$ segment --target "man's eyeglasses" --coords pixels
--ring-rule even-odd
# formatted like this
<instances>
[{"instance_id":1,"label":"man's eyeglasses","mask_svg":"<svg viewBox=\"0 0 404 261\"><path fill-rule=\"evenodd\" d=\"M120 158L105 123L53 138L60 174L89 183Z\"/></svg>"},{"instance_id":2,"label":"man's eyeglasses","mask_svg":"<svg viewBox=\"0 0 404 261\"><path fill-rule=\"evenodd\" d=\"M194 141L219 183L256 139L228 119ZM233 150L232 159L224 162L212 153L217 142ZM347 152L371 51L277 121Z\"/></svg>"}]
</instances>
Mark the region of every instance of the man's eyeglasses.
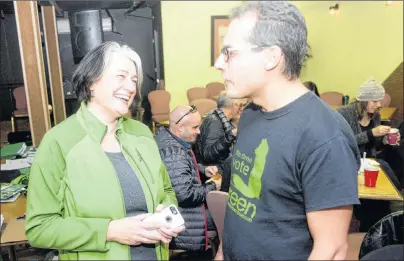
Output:
<instances>
[{"instance_id":1,"label":"man's eyeglasses","mask_svg":"<svg viewBox=\"0 0 404 261\"><path fill-rule=\"evenodd\" d=\"M179 119L175 124L178 124L183 118L191 113L195 112L196 110L197 112L197 107L195 105L191 105L191 106L190 110Z\"/></svg>"},{"instance_id":2,"label":"man's eyeglasses","mask_svg":"<svg viewBox=\"0 0 404 261\"><path fill-rule=\"evenodd\" d=\"M233 52L247 50L257 50L266 47L270 47L266 45L261 46L255 45L252 46L247 48L238 48L230 47L226 46L221 49L221 54L223 54L225 62L228 62Z\"/></svg>"}]
</instances>

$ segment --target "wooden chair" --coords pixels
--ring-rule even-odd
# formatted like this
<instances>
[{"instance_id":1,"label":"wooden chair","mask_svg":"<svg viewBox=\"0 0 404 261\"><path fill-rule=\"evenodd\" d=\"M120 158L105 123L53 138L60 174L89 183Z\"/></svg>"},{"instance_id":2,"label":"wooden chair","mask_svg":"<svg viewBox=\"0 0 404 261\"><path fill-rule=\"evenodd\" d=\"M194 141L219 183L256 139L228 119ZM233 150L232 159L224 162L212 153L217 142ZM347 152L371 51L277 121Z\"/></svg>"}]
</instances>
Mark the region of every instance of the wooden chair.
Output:
<instances>
[{"instance_id":1,"label":"wooden chair","mask_svg":"<svg viewBox=\"0 0 404 261\"><path fill-rule=\"evenodd\" d=\"M16 132L15 119L18 118L29 117L26 97L25 88L24 86L20 87L14 88L13 95L16 102L16 107L11 116L11 124L12 132Z\"/></svg>"},{"instance_id":2,"label":"wooden chair","mask_svg":"<svg viewBox=\"0 0 404 261\"><path fill-rule=\"evenodd\" d=\"M227 192L217 191L212 191L208 193L207 198L207 202L208 208L211 214L218 232L219 240L221 240L224 226L224 220L226 205L228 201L228 194Z\"/></svg>"},{"instance_id":3,"label":"wooden chair","mask_svg":"<svg viewBox=\"0 0 404 261\"><path fill-rule=\"evenodd\" d=\"M207 99L208 97L208 91L206 88L202 87L194 87L187 90L187 95L188 101L190 105L192 104L194 100L201 99Z\"/></svg>"},{"instance_id":4,"label":"wooden chair","mask_svg":"<svg viewBox=\"0 0 404 261\"><path fill-rule=\"evenodd\" d=\"M153 133L155 133L157 127L160 126L168 126L169 123L168 123L170 111L170 101L171 97L170 93L164 90L154 90L156 91L151 91L148 95L148 99L150 103L152 116L153 125L152 128Z\"/></svg>"},{"instance_id":5,"label":"wooden chair","mask_svg":"<svg viewBox=\"0 0 404 261\"><path fill-rule=\"evenodd\" d=\"M389 107L389 106L391 102L391 96L389 94L385 93L385 95L383 101L382 107Z\"/></svg>"},{"instance_id":6,"label":"wooden chair","mask_svg":"<svg viewBox=\"0 0 404 261\"><path fill-rule=\"evenodd\" d=\"M359 260L359 255L360 249L365 233L350 233L352 234L348 234L348 249L347 254L345 260Z\"/></svg>"},{"instance_id":7,"label":"wooden chair","mask_svg":"<svg viewBox=\"0 0 404 261\"><path fill-rule=\"evenodd\" d=\"M193 101L192 104L196 106L202 118L203 118L211 111L217 108L217 103L214 101L210 99L204 98L206 99L198 99Z\"/></svg>"},{"instance_id":8,"label":"wooden chair","mask_svg":"<svg viewBox=\"0 0 404 261\"><path fill-rule=\"evenodd\" d=\"M225 87L223 83L217 82L211 82L206 85L206 89L208 90L208 98L212 99L216 101L216 97L218 96L221 91L225 90Z\"/></svg>"},{"instance_id":9,"label":"wooden chair","mask_svg":"<svg viewBox=\"0 0 404 261\"><path fill-rule=\"evenodd\" d=\"M219 242L215 242L214 237L209 236L209 243L212 248L213 255L213 259L216 256L218 243L220 242L222 238L222 234L224 226L224 219L226 206L228 199L228 194L227 192L217 191L212 191L208 193L206 200L208 207L209 210L211 214L217 230Z\"/></svg>"},{"instance_id":10,"label":"wooden chair","mask_svg":"<svg viewBox=\"0 0 404 261\"><path fill-rule=\"evenodd\" d=\"M212 191L208 193L206 200L208 207L209 211L211 214L216 227L217 233L214 231L208 231L208 243L212 250L213 259L215 258L218 248L220 242L223 229L225 209L226 204L228 197L228 193L224 192L216 191ZM176 258L171 256L180 255L189 251L178 249L170 248L169 252L170 254L170 259L176 260ZM182 258L179 260L190 260L189 258L187 259ZM172 247L172 245L169 246Z\"/></svg>"},{"instance_id":11,"label":"wooden chair","mask_svg":"<svg viewBox=\"0 0 404 261\"><path fill-rule=\"evenodd\" d=\"M320 94L320 98L326 103L330 106L342 106L343 104L343 94L338 92L325 92Z\"/></svg>"},{"instance_id":12,"label":"wooden chair","mask_svg":"<svg viewBox=\"0 0 404 261\"><path fill-rule=\"evenodd\" d=\"M162 80L159 80L158 84L157 82L156 90L165 90L165 84L164 80L160 79Z\"/></svg>"}]
</instances>

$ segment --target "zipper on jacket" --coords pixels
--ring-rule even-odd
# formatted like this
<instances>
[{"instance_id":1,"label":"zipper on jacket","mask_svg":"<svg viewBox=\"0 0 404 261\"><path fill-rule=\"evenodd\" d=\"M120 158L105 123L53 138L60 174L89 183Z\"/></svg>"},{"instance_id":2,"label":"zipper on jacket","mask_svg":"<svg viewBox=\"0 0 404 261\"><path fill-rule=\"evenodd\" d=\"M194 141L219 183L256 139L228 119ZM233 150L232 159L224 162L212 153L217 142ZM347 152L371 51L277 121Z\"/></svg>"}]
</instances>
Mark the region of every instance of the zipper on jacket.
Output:
<instances>
[{"instance_id":1,"label":"zipper on jacket","mask_svg":"<svg viewBox=\"0 0 404 261\"><path fill-rule=\"evenodd\" d=\"M146 167L152 179L152 182L155 183L154 180L153 176L148 165L138 150L138 149L135 148L137 152L141 162L143 162L143 163ZM160 260L163 260L162 247L163 249L162 242L160 242L158 243L160 255ZM153 204L153 208L154 206L154 202L152 202ZM168 248L168 253L169 251L169 246ZM150 188L149 189L150 191ZM151 191L150 192L151 194Z\"/></svg>"},{"instance_id":2,"label":"zipper on jacket","mask_svg":"<svg viewBox=\"0 0 404 261\"><path fill-rule=\"evenodd\" d=\"M121 192L121 199L123 203L123 207L124 217L127 217L126 207L124 198L123 193L122 187L119 180L119 179L115 169L115 174L115 176L117 181ZM132 259L131 252L131 246L128 246L128 255L129 259ZM121 151L123 151L123 149L121 143L120 141L119 143L119 139L120 138L116 137L118 139L118 143L120 144ZM115 167L115 166L113 166L114 169L116 168ZM126 156L123 153L124 157ZM111 161L112 166L113 165L112 163ZM115 136L117 136L116 134Z\"/></svg>"},{"instance_id":3,"label":"zipper on jacket","mask_svg":"<svg viewBox=\"0 0 404 261\"><path fill-rule=\"evenodd\" d=\"M140 173L145 181L147 187L149 191L150 195L152 199L151 201L152 205L152 213L155 213L155 209L156 207L154 204L153 195L149 185L142 172L141 172L139 167L137 166L139 170ZM136 151L140 159L140 162L144 161L143 162L143 164L147 166L146 167L152 179L153 184L154 183L154 179L148 166L141 155L139 151L136 148ZM163 258L162 251L162 244L161 242L157 243L157 244L159 248L160 256L160 260L164 259ZM136 162L129 153L127 153L134 163L135 163L136 166L137 164ZM121 143L120 142L121 150L127 152L123 147Z\"/></svg>"},{"instance_id":4,"label":"zipper on jacket","mask_svg":"<svg viewBox=\"0 0 404 261\"><path fill-rule=\"evenodd\" d=\"M128 216L127 215L125 203L123 193L122 187L120 183L119 179L117 175L116 170L115 170L115 174L116 180L118 184L120 191L122 203L123 203L122 206L124 214L124 218ZM129 246L128 249L128 253L129 259L133 258L131 256L131 246ZM115 165L114 167L112 163L112 162L110 162L113 168L115 169ZM105 152L104 153L106 157L108 157Z\"/></svg>"},{"instance_id":5,"label":"zipper on jacket","mask_svg":"<svg viewBox=\"0 0 404 261\"><path fill-rule=\"evenodd\" d=\"M149 167L148 166L148 165L143 158L139 151L135 148L138 155L140 159L140 162L144 162L143 163L146 167L149 173L152 180L153 185L155 183L154 178L151 172Z\"/></svg>"},{"instance_id":6,"label":"zipper on jacket","mask_svg":"<svg viewBox=\"0 0 404 261\"><path fill-rule=\"evenodd\" d=\"M153 213L155 212L155 208L154 204L153 195L150 187L147 181L147 180L143 174L140 170L140 169L136 162L133 158L123 147L121 143L120 142L121 150L125 152L126 152L126 153L131 159L137 167L140 173L139 173L143 178L146 184L147 189L148 188L150 195L152 199L151 201L152 203L152 209ZM137 151L136 149L137 153L140 153ZM125 154L124 155L125 157Z\"/></svg>"},{"instance_id":7,"label":"zipper on jacket","mask_svg":"<svg viewBox=\"0 0 404 261\"><path fill-rule=\"evenodd\" d=\"M141 171L137 163L129 153L123 148L122 143L118 137L118 139L122 153L123 152L125 151L126 153L131 159L137 167L145 182L150 194L152 201L151 199L152 209L152 213L155 213L156 207L154 204L153 195L150 187L145 177ZM138 150L136 147L135 149L140 159L140 162L144 162L143 163L146 167L150 175L153 184L155 183L154 178L150 170L150 169ZM163 260L162 247L163 249L162 242L157 243L157 244L159 248L160 260ZM130 247L129 249L129 257L130 255ZM168 254L169 252L169 245L168 247ZM125 153L124 156L125 158Z\"/></svg>"}]
</instances>

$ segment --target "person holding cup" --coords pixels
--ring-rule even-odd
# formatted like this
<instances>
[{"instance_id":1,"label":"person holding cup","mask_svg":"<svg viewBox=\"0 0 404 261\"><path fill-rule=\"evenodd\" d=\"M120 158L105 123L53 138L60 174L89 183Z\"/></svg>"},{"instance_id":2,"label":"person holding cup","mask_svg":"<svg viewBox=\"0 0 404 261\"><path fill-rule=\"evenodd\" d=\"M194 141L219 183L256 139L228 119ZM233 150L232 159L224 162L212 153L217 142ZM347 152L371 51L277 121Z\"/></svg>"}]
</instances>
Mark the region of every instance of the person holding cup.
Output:
<instances>
[{"instance_id":1,"label":"person holding cup","mask_svg":"<svg viewBox=\"0 0 404 261\"><path fill-rule=\"evenodd\" d=\"M355 101L349 105L341 107L338 111L347 121L351 127L356 137L359 148L362 154L366 152L369 157L375 157L377 151L381 149L385 145L395 145L399 143L401 137L399 132L389 126L381 125L381 120L379 110L381 108L385 93L384 87L373 79L370 79L360 86L360 87ZM389 133L392 129L392 138L388 138Z\"/></svg>"},{"instance_id":2,"label":"person holding cup","mask_svg":"<svg viewBox=\"0 0 404 261\"><path fill-rule=\"evenodd\" d=\"M388 134L387 135L387 143L390 145L399 145L400 139L400 134L399 129L395 128L391 128Z\"/></svg>"},{"instance_id":3,"label":"person holding cup","mask_svg":"<svg viewBox=\"0 0 404 261\"><path fill-rule=\"evenodd\" d=\"M370 78L360 86L355 100L350 104L339 108L338 111L346 120L353 130L359 149L362 155L366 152L367 158L376 158L376 152L381 150L386 146L396 146L399 142L401 137L399 132L389 126L382 125L379 110L381 108L385 93L384 87L374 79ZM361 219L361 231L365 231L378 220L389 213L389 202L368 200L361 200L361 208L354 207L354 214ZM401 188L400 183L393 171L387 162L382 159L376 159L380 166L384 171L399 191ZM374 181L377 183L377 179ZM376 209L378 211L372 211Z\"/></svg>"},{"instance_id":4,"label":"person holding cup","mask_svg":"<svg viewBox=\"0 0 404 261\"><path fill-rule=\"evenodd\" d=\"M354 102L348 105L341 107L338 111L347 121L351 127L355 135L359 149L362 155L366 152L367 157L374 158L376 157L376 152L381 150L385 145L389 145L393 146L398 144L401 138L398 130L385 125L381 125L381 120L379 110L381 108L385 93L384 87L372 78L361 85L358 91L358 93ZM383 161L381 164L383 168L387 172L393 172L387 163Z\"/></svg>"}]
</instances>

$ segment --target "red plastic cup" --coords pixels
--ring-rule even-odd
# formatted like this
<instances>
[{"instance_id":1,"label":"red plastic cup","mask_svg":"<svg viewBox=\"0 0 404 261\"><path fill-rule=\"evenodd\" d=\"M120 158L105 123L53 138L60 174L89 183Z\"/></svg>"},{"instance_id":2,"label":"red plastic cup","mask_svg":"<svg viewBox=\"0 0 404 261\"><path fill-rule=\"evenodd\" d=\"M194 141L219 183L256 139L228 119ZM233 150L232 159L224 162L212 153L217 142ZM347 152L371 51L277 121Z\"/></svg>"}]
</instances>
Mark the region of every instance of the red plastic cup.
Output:
<instances>
[{"instance_id":1,"label":"red plastic cup","mask_svg":"<svg viewBox=\"0 0 404 261\"><path fill-rule=\"evenodd\" d=\"M370 187L374 187L376 186L379 170L379 168L372 166L366 166L364 169L364 174L365 186Z\"/></svg>"},{"instance_id":2,"label":"red plastic cup","mask_svg":"<svg viewBox=\"0 0 404 261\"><path fill-rule=\"evenodd\" d=\"M392 128L388 134L387 133L387 138L388 144L393 145L397 145L398 140L398 136L399 130L396 128Z\"/></svg>"}]
</instances>

